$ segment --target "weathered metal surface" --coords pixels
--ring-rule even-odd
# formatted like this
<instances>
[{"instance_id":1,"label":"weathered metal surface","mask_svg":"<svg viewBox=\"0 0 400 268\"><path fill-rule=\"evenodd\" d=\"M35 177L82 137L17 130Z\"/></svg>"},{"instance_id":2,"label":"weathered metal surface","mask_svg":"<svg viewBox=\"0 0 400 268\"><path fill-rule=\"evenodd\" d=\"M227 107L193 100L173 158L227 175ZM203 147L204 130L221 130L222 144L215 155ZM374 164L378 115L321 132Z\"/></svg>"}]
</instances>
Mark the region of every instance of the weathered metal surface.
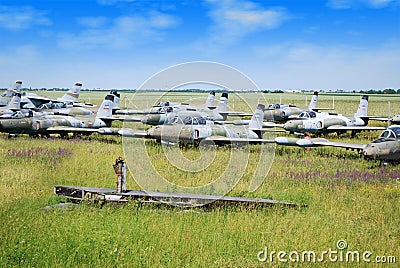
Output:
<instances>
[{"instance_id":1,"label":"weathered metal surface","mask_svg":"<svg viewBox=\"0 0 400 268\"><path fill-rule=\"evenodd\" d=\"M125 191L120 194L117 194L116 189L106 188L97 188L74 186L54 186L54 193L58 196L77 201L92 200L115 202L126 202L130 200L137 200L141 202L155 202L173 205L192 206L199 206L209 204L213 202L225 203L248 204L256 204L265 206L278 205L289 206L293 207L298 205L293 203L274 200L270 199L224 196L208 195L201 194L179 193L151 192L136 190L129 190Z\"/></svg>"}]
</instances>

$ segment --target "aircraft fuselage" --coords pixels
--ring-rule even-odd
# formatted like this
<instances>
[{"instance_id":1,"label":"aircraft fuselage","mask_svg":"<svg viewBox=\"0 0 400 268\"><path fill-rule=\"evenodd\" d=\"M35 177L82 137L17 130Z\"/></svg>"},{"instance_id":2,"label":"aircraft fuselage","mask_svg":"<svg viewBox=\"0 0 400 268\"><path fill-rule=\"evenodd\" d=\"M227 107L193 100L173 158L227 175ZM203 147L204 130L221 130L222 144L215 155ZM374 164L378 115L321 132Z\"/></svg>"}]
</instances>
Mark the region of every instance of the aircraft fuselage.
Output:
<instances>
[{"instance_id":1,"label":"aircraft fuselage","mask_svg":"<svg viewBox=\"0 0 400 268\"><path fill-rule=\"evenodd\" d=\"M284 124L284 129L293 133L297 132L300 133L308 132L316 134L326 133L329 132L329 127L338 126L364 126L366 125L365 121L358 117L354 118L350 118L342 115L329 115L321 116L315 118L290 120Z\"/></svg>"}]
</instances>

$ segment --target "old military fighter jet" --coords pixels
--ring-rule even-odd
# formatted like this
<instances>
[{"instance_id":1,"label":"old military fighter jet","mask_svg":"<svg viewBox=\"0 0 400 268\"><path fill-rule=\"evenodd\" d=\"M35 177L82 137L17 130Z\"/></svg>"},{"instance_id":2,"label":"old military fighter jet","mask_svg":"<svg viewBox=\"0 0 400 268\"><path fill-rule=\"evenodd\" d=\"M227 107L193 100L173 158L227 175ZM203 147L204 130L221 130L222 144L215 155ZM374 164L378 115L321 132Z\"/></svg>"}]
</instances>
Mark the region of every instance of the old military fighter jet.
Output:
<instances>
[{"instance_id":1,"label":"old military fighter jet","mask_svg":"<svg viewBox=\"0 0 400 268\"><path fill-rule=\"evenodd\" d=\"M351 116L346 116L341 114L337 114L322 112L307 111L302 113L295 120L290 120L283 125L283 128L291 133L303 133L308 132L316 134L326 134L335 132L341 134L351 130L353 137L357 132L371 130L384 130L384 127L366 127L369 119L367 115L368 111L368 96L362 96L357 112Z\"/></svg>"},{"instance_id":2,"label":"old military fighter jet","mask_svg":"<svg viewBox=\"0 0 400 268\"><path fill-rule=\"evenodd\" d=\"M295 138L279 137L275 138L275 142L280 145L307 147L328 146L337 147L361 151L365 158L368 159L379 160L385 162L400 162L400 126L390 126L381 134L379 138L368 144L353 144L338 142L332 142L326 139L322 138L301 139Z\"/></svg>"},{"instance_id":3,"label":"old military fighter jet","mask_svg":"<svg viewBox=\"0 0 400 268\"><path fill-rule=\"evenodd\" d=\"M214 107L215 92L211 91L205 103L205 106L201 108L197 108L186 104L180 104L167 102L153 106L150 110L121 110L114 112L117 114L133 114L142 115L141 117L137 117L136 120L148 125L162 125L168 120L178 115L186 116L203 117L208 120L217 121L222 121L226 120L227 116L245 116L249 114L234 112L227 112L228 93L222 93L221 97L217 105ZM129 119L133 122L133 117Z\"/></svg>"},{"instance_id":4,"label":"old military fighter jet","mask_svg":"<svg viewBox=\"0 0 400 268\"><path fill-rule=\"evenodd\" d=\"M41 105L37 108L32 109L37 112L40 112L44 114L66 115L72 115L70 116L81 115L92 115L93 111L88 109L84 107L76 107L71 105L67 105L64 103L56 103L48 102L50 103L45 103Z\"/></svg>"},{"instance_id":5,"label":"old military fighter jet","mask_svg":"<svg viewBox=\"0 0 400 268\"><path fill-rule=\"evenodd\" d=\"M61 98L54 99L33 93L22 92L22 97L21 104L22 108L34 109L44 104L61 103L68 105L66 106L89 107L95 107L91 104L83 104L78 101L79 96L82 85L81 83L75 83L73 87L66 92Z\"/></svg>"},{"instance_id":6,"label":"old military fighter jet","mask_svg":"<svg viewBox=\"0 0 400 268\"><path fill-rule=\"evenodd\" d=\"M90 134L94 132L99 132L99 129L103 128L105 129L100 130L102 134L112 134L117 132L117 129L111 128L111 121L120 119L112 118L112 108L114 105L113 95L108 94L95 115L96 116L68 116L51 114L37 113L31 110L24 112L18 111L7 118L0 118L0 132L3 132L11 134L28 134L32 136L42 135L46 136L50 134L57 133L63 136L67 135L68 133L81 134Z\"/></svg>"},{"instance_id":7,"label":"old military fighter jet","mask_svg":"<svg viewBox=\"0 0 400 268\"><path fill-rule=\"evenodd\" d=\"M198 143L203 141L208 142L213 142L217 144L226 144L231 143L235 144L248 143L274 143L274 140L267 140L262 138L262 125L264 105L259 104L252 117L252 119L248 127L232 127L222 124L217 124L201 116L195 116L195 112L189 115L178 114L168 119L164 125L154 126L150 128L147 132L138 132L128 128L121 129L118 133L122 136L127 137L154 139L163 143L171 144L184 143Z\"/></svg>"},{"instance_id":8,"label":"old military fighter jet","mask_svg":"<svg viewBox=\"0 0 400 268\"><path fill-rule=\"evenodd\" d=\"M289 120L295 118L305 111L305 109L295 106L287 104L270 104L264 111L264 122L263 126L266 128L283 127L283 125L271 123L274 122L281 123ZM317 108L318 102L318 93L319 92L315 91L308 107L308 110L312 111L325 110L331 110L335 108ZM231 121L224 122L228 124L241 125L247 125L251 120L235 120Z\"/></svg>"},{"instance_id":9,"label":"old military fighter jet","mask_svg":"<svg viewBox=\"0 0 400 268\"><path fill-rule=\"evenodd\" d=\"M307 109L292 105L286 104L270 104L264 111L264 120L267 121L281 122L285 122L296 117L308 109L309 111L330 110L334 110L334 108L321 108L317 107L318 105L318 93L319 92L315 91L312 97L309 105Z\"/></svg>"}]
</instances>

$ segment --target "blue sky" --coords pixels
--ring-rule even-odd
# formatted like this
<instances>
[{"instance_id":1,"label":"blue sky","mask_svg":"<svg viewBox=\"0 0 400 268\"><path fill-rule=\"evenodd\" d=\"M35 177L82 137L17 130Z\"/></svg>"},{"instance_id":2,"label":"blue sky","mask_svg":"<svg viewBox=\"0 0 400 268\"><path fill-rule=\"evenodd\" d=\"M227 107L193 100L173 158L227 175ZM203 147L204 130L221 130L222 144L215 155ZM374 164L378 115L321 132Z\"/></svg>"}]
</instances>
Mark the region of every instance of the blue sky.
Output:
<instances>
[{"instance_id":1,"label":"blue sky","mask_svg":"<svg viewBox=\"0 0 400 268\"><path fill-rule=\"evenodd\" d=\"M212 61L232 66L247 75L262 89L369 89L400 88L400 0L333 0L241 1L235 0L173 1L106 0L12 1L2 0L0 4L0 87L6 87L14 81L20 79L25 87L70 87L77 81L82 82L86 88L137 88L149 77L163 69L176 64L194 61Z\"/></svg>"}]
</instances>

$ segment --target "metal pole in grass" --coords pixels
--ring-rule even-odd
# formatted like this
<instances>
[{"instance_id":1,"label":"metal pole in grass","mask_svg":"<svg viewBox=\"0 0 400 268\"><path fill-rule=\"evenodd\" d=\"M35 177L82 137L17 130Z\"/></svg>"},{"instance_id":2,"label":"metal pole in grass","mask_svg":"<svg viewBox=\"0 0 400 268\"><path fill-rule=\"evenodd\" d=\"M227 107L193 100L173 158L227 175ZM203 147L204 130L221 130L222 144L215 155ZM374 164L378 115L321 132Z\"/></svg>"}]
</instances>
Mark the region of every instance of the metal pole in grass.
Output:
<instances>
[{"instance_id":1,"label":"metal pole in grass","mask_svg":"<svg viewBox=\"0 0 400 268\"><path fill-rule=\"evenodd\" d=\"M116 159L116 163L113 165L115 173L117 174L117 179L116 183L117 187L117 194L121 194L124 191L126 191L126 164L121 156Z\"/></svg>"}]
</instances>

